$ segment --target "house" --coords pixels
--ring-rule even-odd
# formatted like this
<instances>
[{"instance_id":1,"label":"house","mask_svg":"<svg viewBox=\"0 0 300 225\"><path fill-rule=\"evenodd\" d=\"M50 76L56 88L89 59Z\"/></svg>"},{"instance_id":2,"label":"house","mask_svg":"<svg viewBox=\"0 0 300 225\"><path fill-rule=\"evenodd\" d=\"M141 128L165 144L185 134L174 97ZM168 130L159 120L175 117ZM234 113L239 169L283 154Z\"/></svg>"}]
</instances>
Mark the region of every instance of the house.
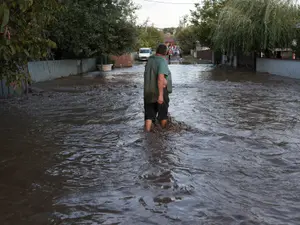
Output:
<instances>
[{"instance_id":1,"label":"house","mask_svg":"<svg viewBox=\"0 0 300 225\"><path fill-rule=\"evenodd\" d=\"M176 45L176 42L173 36L169 33L168 33L164 35L164 43L167 45Z\"/></svg>"}]
</instances>

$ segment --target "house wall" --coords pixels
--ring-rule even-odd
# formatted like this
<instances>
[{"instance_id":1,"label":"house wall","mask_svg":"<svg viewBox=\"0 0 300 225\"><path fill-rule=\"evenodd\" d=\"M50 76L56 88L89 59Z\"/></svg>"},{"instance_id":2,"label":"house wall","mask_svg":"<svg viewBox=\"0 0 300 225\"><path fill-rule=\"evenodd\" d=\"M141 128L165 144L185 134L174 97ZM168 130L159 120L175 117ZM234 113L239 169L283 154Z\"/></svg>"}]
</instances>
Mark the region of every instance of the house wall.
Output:
<instances>
[{"instance_id":1,"label":"house wall","mask_svg":"<svg viewBox=\"0 0 300 225\"><path fill-rule=\"evenodd\" d=\"M202 51L197 51L197 58L201 58L203 60L212 60L213 56L212 51L210 50L200 50Z\"/></svg>"},{"instance_id":2,"label":"house wall","mask_svg":"<svg viewBox=\"0 0 300 225\"><path fill-rule=\"evenodd\" d=\"M111 59L115 61L114 63L114 67L118 68L127 67L132 67L134 62L134 56L135 58L134 54L123 54L125 55L117 56L111 56Z\"/></svg>"},{"instance_id":3,"label":"house wall","mask_svg":"<svg viewBox=\"0 0 300 225\"><path fill-rule=\"evenodd\" d=\"M285 52L281 52L281 55L282 59L292 59L293 57L293 52L291 51L283 51Z\"/></svg>"},{"instance_id":4,"label":"house wall","mask_svg":"<svg viewBox=\"0 0 300 225\"><path fill-rule=\"evenodd\" d=\"M287 77L300 79L300 61L298 60L291 60L273 59L261 58L257 58L256 61L256 71L259 72L266 72L271 74L283 76Z\"/></svg>"}]
</instances>

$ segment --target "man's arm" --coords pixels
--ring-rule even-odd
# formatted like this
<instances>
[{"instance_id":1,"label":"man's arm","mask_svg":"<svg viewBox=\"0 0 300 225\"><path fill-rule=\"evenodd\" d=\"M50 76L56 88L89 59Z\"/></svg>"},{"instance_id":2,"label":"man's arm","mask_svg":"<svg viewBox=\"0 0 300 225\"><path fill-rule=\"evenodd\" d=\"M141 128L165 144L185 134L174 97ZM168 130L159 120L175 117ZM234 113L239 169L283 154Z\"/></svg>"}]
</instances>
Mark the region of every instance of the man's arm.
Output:
<instances>
[{"instance_id":1,"label":"man's arm","mask_svg":"<svg viewBox=\"0 0 300 225\"><path fill-rule=\"evenodd\" d=\"M165 75L163 74L159 74L158 77L158 88L159 92L158 103L161 104L163 103L163 91L165 90L163 90L165 86Z\"/></svg>"},{"instance_id":2,"label":"man's arm","mask_svg":"<svg viewBox=\"0 0 300 225\"><path fill-rule=\"evenodd\" d=\"M167 83L166 78L164 78L168 75L169 71L168 66L165 60L162 60L159 65L158 68L158 76L157 80L158 82L158 86L159 94L158 103L161 104L163 103L163 96L164 88L166 87Z\"/></svg>"}]
</instances>

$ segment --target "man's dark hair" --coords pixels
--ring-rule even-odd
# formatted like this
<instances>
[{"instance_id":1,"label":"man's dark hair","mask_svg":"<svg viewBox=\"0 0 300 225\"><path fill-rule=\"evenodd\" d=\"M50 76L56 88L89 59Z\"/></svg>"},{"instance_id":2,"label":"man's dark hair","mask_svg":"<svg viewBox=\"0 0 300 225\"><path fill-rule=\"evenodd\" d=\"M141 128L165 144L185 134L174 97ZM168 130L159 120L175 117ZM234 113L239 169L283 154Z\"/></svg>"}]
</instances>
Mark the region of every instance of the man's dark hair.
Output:
<instances>
[{"instance_id":1,"label":"man's dark hair","mask_svg":"<svg viewBox=\"0 0 300 225\"><path fill-rule=\"evenodd\" d=\"M167 46L164 44L159 44L156 50L156 54L166 55L167 51Z\"/></svg>"}]
</instances>

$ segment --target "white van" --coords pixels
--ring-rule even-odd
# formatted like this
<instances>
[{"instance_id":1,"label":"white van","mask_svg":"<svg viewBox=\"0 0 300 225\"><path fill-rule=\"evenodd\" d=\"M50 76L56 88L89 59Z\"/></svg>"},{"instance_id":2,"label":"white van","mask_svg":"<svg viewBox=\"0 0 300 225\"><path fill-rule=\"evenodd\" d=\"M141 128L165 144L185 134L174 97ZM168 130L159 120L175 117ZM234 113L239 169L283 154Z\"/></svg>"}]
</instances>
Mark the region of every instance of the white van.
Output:
<instances>
[{"instance_id":1,"label":"white van","mask_svg":"<svg viewBox=\"0 0 300 225\"><path fill-rule=\"evenodd\" d=\"M152 54L152 52L151 48L140 48L138 54L138 59L141 60L148 60L148 59Z\"/></svg>"}]
</instances>

